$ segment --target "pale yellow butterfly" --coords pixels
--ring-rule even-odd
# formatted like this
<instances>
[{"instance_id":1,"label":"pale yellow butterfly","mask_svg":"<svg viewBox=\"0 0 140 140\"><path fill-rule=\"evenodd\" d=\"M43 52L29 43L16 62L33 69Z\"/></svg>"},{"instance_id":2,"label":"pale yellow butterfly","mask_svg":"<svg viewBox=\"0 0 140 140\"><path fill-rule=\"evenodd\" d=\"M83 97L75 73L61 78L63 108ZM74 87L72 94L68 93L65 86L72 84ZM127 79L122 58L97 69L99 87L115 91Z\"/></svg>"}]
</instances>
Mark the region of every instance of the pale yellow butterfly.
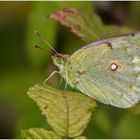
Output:
<instances>
[{"instance_id":1,"label":"pale yellow butterfly","mask_svg":"<svg viewBox=\"0 0 140 140\"><path fill-rule=\"evenodd\" d=\"M76 88L83 93L105 104L106 104L121 108L127 108L131 107L137 103L140 99L140 32L133 33L122 35L101 40L87 45L83 47L70 56L68 55L61 54L57 52L53 49L54 51L52 58L54 63L58 68L60 74L72 88Z\"/></svg>"}]
</instances>

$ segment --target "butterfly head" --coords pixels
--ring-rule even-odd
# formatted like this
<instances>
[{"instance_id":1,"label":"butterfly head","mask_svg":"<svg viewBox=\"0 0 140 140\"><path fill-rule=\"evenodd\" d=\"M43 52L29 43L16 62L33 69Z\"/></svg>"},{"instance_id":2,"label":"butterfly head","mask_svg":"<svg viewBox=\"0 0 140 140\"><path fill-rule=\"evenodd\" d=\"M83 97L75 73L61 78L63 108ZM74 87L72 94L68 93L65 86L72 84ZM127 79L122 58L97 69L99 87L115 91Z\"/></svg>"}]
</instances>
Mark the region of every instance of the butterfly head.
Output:
<instances>
[{"instance_id":1,"label":"butterfly head","mask_svg":"<svg viewBox=\"0 0 140 140\"><path fill-rule=\"evenodd\" d=\"M55 65L59 68L60 72L62 72L62 73L66 70L66 66L68 62L69 58L69 55L62 54L54 52L52 54L52 59Z\"/></svg>"}]
</instances>

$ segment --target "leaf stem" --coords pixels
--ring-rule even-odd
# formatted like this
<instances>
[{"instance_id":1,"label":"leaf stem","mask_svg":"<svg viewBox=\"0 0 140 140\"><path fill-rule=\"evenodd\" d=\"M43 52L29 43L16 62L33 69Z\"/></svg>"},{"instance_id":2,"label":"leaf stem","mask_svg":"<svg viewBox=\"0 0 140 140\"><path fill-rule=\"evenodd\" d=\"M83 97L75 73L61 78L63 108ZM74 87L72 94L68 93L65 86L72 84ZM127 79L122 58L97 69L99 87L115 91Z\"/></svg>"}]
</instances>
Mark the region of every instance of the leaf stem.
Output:
<instances>
[{"instance_id":1,"label":"leaf stem","mask_svg":"<svg viewBox=\"0 0 140 140\"><path fill-rule=\"evenodd\" d=\"M65 137L65 138L69 138L69 109L68 98L66 90L64 90L64 98L66 102L66 109L67 123L67 133Z\"/></svg>"}]
</instances>

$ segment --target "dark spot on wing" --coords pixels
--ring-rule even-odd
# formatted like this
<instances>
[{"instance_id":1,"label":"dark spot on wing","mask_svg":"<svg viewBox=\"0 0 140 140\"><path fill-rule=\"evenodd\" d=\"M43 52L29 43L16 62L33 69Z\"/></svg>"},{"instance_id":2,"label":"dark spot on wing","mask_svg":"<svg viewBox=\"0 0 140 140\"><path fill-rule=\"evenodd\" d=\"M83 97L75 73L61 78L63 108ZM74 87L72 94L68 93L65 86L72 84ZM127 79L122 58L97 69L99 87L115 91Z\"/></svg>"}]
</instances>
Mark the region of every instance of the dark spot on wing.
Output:
<instances>
[{"instance_id":1,"label":"dark spot on wing","mask_svg":"<svg viewBox=\"0 0 140 140\"><path fill-rule=\"evenodd\" d=\"M104 43L107 44L112 50L112 43L107 41L107 42Z\"/></svg>"},{"instance_id":2,"label":"dark spot on wing","mask_svg":"<svg viewBox=\"0 0 140 140\"><path fill-rule=\"evenodd\" d=\"M116 74L120 73L120 72L122 69L122 64L120 64L118 60L112 60L109 64L109 68L112 72Z\"/></svg>"},{"instance_id":3,"label":"dark spot on wing","mask_svg":"<svg viewBox=\"0 0 140 140\"><path fill-rule=\"evenodd\" d=\"M110 68L112 71L116 71L118 69L118 65L116 63L112 63L110 66Z\"/></svg>"},{"instance_id":4,"label":"dark spot on wing","mask_svg":"<svg viewBox=\"0 0 140 140\"><path fill-rule=\"evenodd\" d=\"M99 45L103 43L106 43L111 49L112 47L111 41L110 43L109 41L113 39L113 40L118 39L121 37L128 36L132 36L139 35L140 33L140 31L138 32L131 33L119 35L108 38L106 38L99 40L95 42L93 42L87 45L80 48L79 50L82 49L86 48L84 49L91 47L92 46ZM82 38L81 37L81 39L82 39ZM109 42L109 43L108 44L108 42Z\"/></svg>"}]
</instances>

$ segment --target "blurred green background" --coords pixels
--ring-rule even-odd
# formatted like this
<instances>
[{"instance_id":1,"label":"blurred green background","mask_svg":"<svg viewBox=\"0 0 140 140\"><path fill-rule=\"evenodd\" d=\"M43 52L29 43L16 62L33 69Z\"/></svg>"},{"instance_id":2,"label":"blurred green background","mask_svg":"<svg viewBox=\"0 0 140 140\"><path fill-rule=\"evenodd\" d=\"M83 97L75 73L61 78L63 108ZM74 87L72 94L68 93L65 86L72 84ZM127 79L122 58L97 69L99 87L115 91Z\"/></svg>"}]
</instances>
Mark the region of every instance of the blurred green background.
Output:
<instances>
[{"instance_id":1,"label":"blurred green background","mask_svg":"<svg viewBox=\"0 0 140 140\"><path fill-rule=\"evenodd\" d=\"M68 2L0 2L0 138L20 138L20 130L22 129L34 127L43 127L49 130L49 127L35 103L26 95L28 88L48 77L51 72L56 69L53 64L51 58L51 50L45 46L43 42L42 43L33 32L37 29L53 47L59 52L71 54L83 45L86 44L68 30L52 20L47 18L49 14L61 8L72 7L80 9L85 9L86 11L95 12L100 16L105 24L123 26L127 26L137 31L140 30L140 2L76 2ZM134 109L128 110L124 110L98 103L98 106L93 115L93 118L83 134L88 138L140 138L140 105L137 105ZM50 80L49 84L55 86L59 85L59 80L56 76ZM42 47L46 47L45 51L33 47L34 43Z\"/></svg>"}]
</instances>

